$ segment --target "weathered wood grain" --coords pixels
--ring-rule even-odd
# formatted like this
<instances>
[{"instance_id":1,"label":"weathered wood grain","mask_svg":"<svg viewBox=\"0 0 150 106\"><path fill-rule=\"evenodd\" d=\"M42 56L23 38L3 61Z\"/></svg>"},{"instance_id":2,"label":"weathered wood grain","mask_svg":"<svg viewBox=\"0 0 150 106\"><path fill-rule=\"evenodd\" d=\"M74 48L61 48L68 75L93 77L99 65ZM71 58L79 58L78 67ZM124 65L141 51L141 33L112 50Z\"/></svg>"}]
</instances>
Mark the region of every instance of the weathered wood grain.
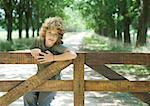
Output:
<instances>
[{"instance_id":1,"label":"weathered wood grain","mask_svg":"<svg viewBox=\"0 0 150 106\"><path fill-rule=\"evenodd\" d=\"M104 65L94 65L86 64L97 72L110 80L114 80L112 81L116 80L114 81L119 80L129 80L127 79L114 71L106 66ZM132 94L136 97L143 101L144 102L150 105L150 94L147 92L138 92L134 91L129 93L131 93Z\"/></svg>"},{"instance_id":2,"label":"weathered wood grain","mask_svg":"<svg viewBox=\"0 0 150 106\"><path fill-rule=\"evenodd\" d=\"M80 54L86 54L86 63L89 64L94 65L111 64L128 64L145 65L150 65L150 53L117 53L111 52L113 53L104 52L101 52L97 53L77 53ZM0 64L37 64L37 61L32 57L30 53L19 53L13 52L15 53L4 52L0 52Z\"/></svg>"},{"instance_id":3,"label":"weathered wood grain","mask_svg":"<svg viewBox=\"0 0 150 106\"><path fill-rule=\"evenodd\" d=\"M47 80L48 79L52 77L58 73L64 68L71 64L73 62L69 61L62 61L60 62L56 62L51 65L45 69L39 72L38 74L34 75L25 81L19 84L14 88L8 91L8 93L7 93L1 97L0 98L0 106L2 106L7 105L11 103L17 99L22 96L26 93L32 91L33 89L46 82Z\"/></svg>"},{"instance_id":4,"label":"weathered wood grain","mask_svg":"<svg viewBox=\"0 0 150 106\"><path fill-rule=\"evenodd\" d=\"M113 81L105 80L101 81L95 80L85 80L84 82L85 88L84 86L84 91L101 91L105 92L109 91L114 92L150 92L150 81L131 81L119 80ZM73 91L74 86L74 81L72 80L49 80L37 87L38 88L33 89L33 91ZM21 83L25 81L0 81L0 91L2 92L6 92L15 87L16 85ZM6 86L1 86L5 84Z\"/></svg>"},{"instance_id":5,"label":"weathered wood grain","mask_svg":"<svg viewBox=\"0 0 150 106\"><path fill-rule=\"evenodd\" d=\"M54 63L51 68L50 66L41 73L37 74L25 81L5 82L1 82L0 80L0 91L8 91L8 93L7 93L1 97L0 98L0 106L6 106L17 99L21 96L30 91L64 91L74 91L74 102L75 106L83 106L84 104L84 91L102 91L123 92L129 92L140 99L144 102L150 105L150 94L147 92L150 92L150 85L149 81L133 81L135 82L130 81L112 70L104 65L105 64L125 64L146 65L150 65L150 53L117 53L109 52L89 53L81 52L83 53L78 53L78 56L76 60L75 58L74 65L74 80L72 81L51 81L53 82L46 80L56 75L59 71L57 70L61 70L73 62L72 61L58 62ZM32 57L30 53L0 52L0 64L38 64L36 60ZM107 78L114 81L88 81L84 80L84 63L91 67L99 73L106 77ZM4 85L9 84L6 86Z\"/></svg>"},{"instance_id":6,"label":"weathered wood grain","mask_svg":"<svg viewBox=\"0 0 150 106\"><path fill-rule=\"evenodd\" d=\"M96 65L111 64L129 64L144 65L150 65L150 53L112 53L114 52L110 53L106 53L101 52L97 53L86 53L86 63L90 65Z\"/></svg>"},{"instance_id":7,"label":"weathered wood grain","mask_svg":"<svg viewBox=\"0 0 150 106\"><path fill-rule=\"evenodd\" d=\"M73 87L74 93L74 106L84 106L84 92L85 88L84 81L84 70L85 56L84 54L78 54L77 58L75 59L73 63L74 65L74 83L73 81L74 85L73 83L74 87L73 85L74 89Z\"/></svg>"},{"instance_id":8,"label":"weathered wood grain","mask_svg":"<svg viewBox=\"0 0 150 106\"><path fill-rule=\"evenodd\" d=\"M14 53L4 52L0 52L0 64L37 64L37 61L32 57L30 53Z\"/></svg>"}]
</instances>

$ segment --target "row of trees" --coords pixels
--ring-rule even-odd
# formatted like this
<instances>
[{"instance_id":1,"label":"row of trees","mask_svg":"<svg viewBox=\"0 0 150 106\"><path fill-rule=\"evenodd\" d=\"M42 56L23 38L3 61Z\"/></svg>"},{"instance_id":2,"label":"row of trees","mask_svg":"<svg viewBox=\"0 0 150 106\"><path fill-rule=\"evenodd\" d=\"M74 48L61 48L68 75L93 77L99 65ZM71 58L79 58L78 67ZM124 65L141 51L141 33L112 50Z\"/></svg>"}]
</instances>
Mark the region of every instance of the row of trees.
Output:
<instances>
[{"instance_id":1,"label":"row of trees","mask_svg":"<svg viewBox=\"0 0 150 106\"><path fill-rule=\"evenodd\" d=\"M18 29L19 31L19 38L22 38L22 30L25 29L26 31L26 38L29 38L29 28L32 28L33 34L32 34L34 38L34 33L36 29L38 33L38 31L44 19L50 16L64 16L64 12L63 11L64 7L69 5L73 3L72 2L71 0L35 0L0 0L0 7L3 11L4 9L4 15L2 12L0 15L0 24L1 24L3 28L7 29L7 40L11 41L12 39L12 33L13 29ZM3 17L4 16L6 17Z\"/></svg>"},{"instance_id":2,"label":"row of trees","mask_svg":"<svg viewBox=\"0 0 150 106\"><path fill-rule=\"evenodd\" d=\"M146 44L147 32L148 28L150 25L150 0L83 0L77 3L76 4L76 5L83 15L86 20L87 24L90 28L94 28L96 32L102 35L106 36L120 40L124 40L125 43L131 43L131 38L130 31L133 30L137 32L137 38L136 45L138 46L142 46Z\"/></svg>"},{"instance_id":3,"label":"row of trees","mask_svg":"<svg viewBox=\"0 0 150 106\"><path fill-rule=\"evenodd\" d=\"M148 27L150 26L150 12L149 14L150 8L150 0L0 0L0 7L3 11L4 9L4 15L1 11L0 14L0 23L2 27L6 28L8 33L7 36L7 40L12 40L11 35L13 29L18 29L19 31L19 38L22 38L22 30L25 29L26 31L26 36L28 39L29 35L29 28L32 28L33 32L33 38L34 36L35 29L38 32L40 26L44 19L50 16L59 16L64 17L64 9L65 7L69 7L75 10L79 10L81 13L86 22L87 27L93 29L98 33L102 35L106 36L120 40L122 40L126 43L131 43L131 35L130 31L133 30L137 33L137 40L136 45L139 46L144 45L146 44L147 34Z\"/></svg>"}]
</instances>

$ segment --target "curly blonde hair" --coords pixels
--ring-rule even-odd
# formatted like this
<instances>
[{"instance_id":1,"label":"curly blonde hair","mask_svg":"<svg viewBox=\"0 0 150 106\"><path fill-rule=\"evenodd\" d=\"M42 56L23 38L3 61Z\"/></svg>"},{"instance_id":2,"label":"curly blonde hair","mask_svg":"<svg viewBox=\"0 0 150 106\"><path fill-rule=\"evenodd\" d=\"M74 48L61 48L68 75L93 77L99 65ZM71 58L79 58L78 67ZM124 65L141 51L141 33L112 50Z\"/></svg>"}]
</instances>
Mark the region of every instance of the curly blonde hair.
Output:
<instances>
[{"instance_id":1,"label":"curly blonde hair","mask_svg":"<svg viewBox=\"0 0 150 106\"><path fill-rule=\"evenodd\" d=\"M48 29L56 29L58 32L58 39L55 44L58 44L56 45L64 43L62 41L62 40L64 32L63 21L60 17L50 17L46 19L45 20L40 29L39 34L41 40L45 40L46 32Z\"/></svg>"}]
</instances>

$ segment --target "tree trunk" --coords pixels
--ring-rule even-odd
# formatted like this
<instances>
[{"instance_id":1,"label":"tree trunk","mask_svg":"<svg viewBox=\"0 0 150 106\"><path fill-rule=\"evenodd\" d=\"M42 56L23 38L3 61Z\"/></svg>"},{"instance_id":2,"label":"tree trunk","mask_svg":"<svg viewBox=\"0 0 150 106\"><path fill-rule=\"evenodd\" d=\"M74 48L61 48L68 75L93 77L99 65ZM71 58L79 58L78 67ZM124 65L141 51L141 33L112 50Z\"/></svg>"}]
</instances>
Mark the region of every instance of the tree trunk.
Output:
<instances>
[{"instance_id":1,"label":"tree trunk","mask_svg":"<svg viewBox=\"0 0 150 106\"><path fill-rule=\"evenodd\" d=\"M121 21L118 21L116 26L117 34L117 40L122 41L122 25Z\"/></svg>"},{"instance_id":2,"label":"tree trunk","mask_svg":"<svg viewBox=\"0 0 150 106\"><path fill-rule=\"evenodd\" d=\"M35 27L37 24L37 22L35 21L38 21L34 19L36 19L34 14L33 16L32 14L32 19L31 23L32 27L32 36L34 39L35 33Z\"/></svg>"},{"instance_id":3,"label":"tree trunk","mask_svg":"<svg viewBox=\"0 0 150 106\"><path fill-rule=\"evenodd\" d=\"M23 30L22 26L23 22L21 21L23 21L23 17L24 7L25 5L23 0L20 0L18 3L17 8L17 12L19 16L18 19L18 23L19 35L19 39L23 38L22 37L22 28Z\"/></svg>"},{"instance_id":4,"label":"tree trunk","mask_svg":"<svg viewBox=\"0 0 150 106\"><path fill-rule=\"evenodd\" d=\"M116 38L115 35L115 27L112 27L110 32L111 36L111 38ZM114 24L114 26L115 26L115 25Z\"/></svg>"},{"instance_id":5,"label":"tree trunk","mask_svg":"<svg viewBox=\"0 0 150 106\"><path fill-rule=\"evenodd\" d=\"M32 35L33 39L34 37L35 33L34 35L35 29L36 28L32 27Z\"/></svg>"},{"instance_id":6,"label":"tree trunk","mask_svg":"<svg viewBox=\"0 0 150 106\"><path fill-rule=\"evenodd\" d=\"M5 14L5 16L7 29L7 39L8 41L12 41L12 26L13 22L12 11L5 11L6 16Z\"/></svg>"},{"instance_id":7,"label":"tree trunk","mask_svg":"<svg viewBox=\"0 0 150 106\"><path fill-rule=\"evenodd\" d=\"M23 38L22 37L22 14L19 14L19 21L18 19L19 23L18 21L19 27L19 39Z\"/></svg>"},{"instance_id":8,"label":"tree trunk","mask_svg":"<svg viewBox=\"0 0 150 106\"><path fill-rule=\"evenodd\" d=\"M36 27L37 31L37 36L39 36L39 32L41 24L40 23L39 17L37 17L37 22L38 20L37 25L37 29Z\"/></svg>"},{"instance_id":9,"label":"tree trunk","mask_svg":"<svg viewBox=\"0 0 150 106\"><path fill-rule=\"evenodd\" d=\"M139 15L138 29L137 38L136 47L140 46L144 46L146 43L147 32L148 24L148 19L150 7L150 0L143 0L143 3L140 16Z\"/></svg>"},{"instance_id":10,"label":"tree trunk","mask_svg":"<svg viewBox=\"0 0 150 106\"><path fill-rule=\"evenodd\" d=\"M109 27L109 35L110 37L115 39L116 38L115 35L115 25L114 21L110 15L109 21L108 19Z\"/></svg>"},{"instance_id":11,"label":"tree trunk","mask_svg":"<svg viewBox=\"0 0 150 106\"><path fill-rule=\"evenodd\" d=\"M37 31L37 36L39 36L39 30L41 26L40 21L40 11L39 13L40 10L38 6L37 7L36 9L37 11L35 15L35 17L37 21L36 27Z\"/></svg>"},{"instance_id":12,"label":"tree trunk","mask_svg":"<svg viewBox=\"0 0 150 106\"><path fill-rule=\"evenodd\" d=\"M12 41L12 31L13 27L12 29L13 25L13 15L12 14L13 10L13 6L14 2L9 0L6 1L7 0L5 0L3 1L2 2L4 7L5 15L6 24L7 30L7 39L8 41Z\"/></svg>"},{"instance_id":13,"label":"tree trunk","mask_svg":"<svg viewBox=\"0 0 150 106\"><path fill-rule=\"evenodd\" d=\"M128 14L129 14L128 11L127 1L125 0L121 0L123 1L120 1L122 7L121 8L121 13L124 18L123 19L123 25L124 39L124 43L126 44L130 44L131 43L130 32L129 34L130 28L131 20Z\"/></svg>"},{"instance_id":14,"label":"tree trunk","mask_svg":"<svg viewBox=\"0 0 150 106\"><path fill-rule=\"evenodd\" d=\"M122 41L122 36L123 28L122 25L123 27L122 23L123 24L122 20L119 19L122 13L121 14L122 10L122 6L121 3L122 5L121 1L118 1L116 9L118 9L117 14L117 21L116 26L117 36L117 40Z\"/></svg>"},{"instance_id":15,"label":"tree trunk","mask_svg":"<svg viewBox=\"0 0 150 106\"><path fill-rule=\"evenodd\" d=\"M30 20L32 15L32 11L31 4L30 2L32 1L28 0L26 3L25 15L26 21L26 29L25 27L26 31L26 38L29 38L29 34Z\"/></svg>"},{"instance_id":16,"label":"tree trunk","mask_svg":"<svg viewBox=\"0 0 150 106\"><path fill-rule=\"evenodd\" d=\"M117 40L122 41L122 30L121 32L120 28L117 28Z\"/></svg>"},{"instance_id":17,"label":"tree trunk","mask_svg":"<svg viewBox=\"0 0 150 106\"><path fill-rule=\"evenodd\" d=\"M130 32L129 34L130 28L130 24L131 22L130 17L126 16L124 16L124 43L129 43L130 44L131 43Z\"/></svg>"},{"instance_id":18,"label":"tree trunk","mask_svg":"<svg viewBox=\"0 0 150 106\"><path fill-rule=\"evenodd\" d=\"M108 35L108 31L109 33L108 28L104 27L102 28L101 29L101 35L105 36L106 38Z\"/></svg>"},{"instance_id":19,"label":"tree trunk","mask_svg":"<svg viewBox=\"0 0 150 106\"><path fill-rule=\"evenodd\" d=\"M30 19L29 15L30 16L28 12L25 13L26 19L26 38L29 38L29 28L30 24L29 23L29 17Z\"/></svg>"}]
</instances>

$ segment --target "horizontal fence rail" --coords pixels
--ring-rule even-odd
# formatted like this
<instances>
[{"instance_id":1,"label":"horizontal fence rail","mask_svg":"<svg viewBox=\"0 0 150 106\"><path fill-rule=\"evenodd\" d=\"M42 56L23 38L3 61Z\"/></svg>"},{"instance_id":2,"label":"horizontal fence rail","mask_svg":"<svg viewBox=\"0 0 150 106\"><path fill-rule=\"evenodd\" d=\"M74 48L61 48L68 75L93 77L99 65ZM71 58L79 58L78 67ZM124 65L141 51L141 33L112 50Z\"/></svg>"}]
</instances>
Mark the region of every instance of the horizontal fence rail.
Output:
<instances>
[{"instance_id":1,"label":"horizontal fence rail","mask_svg":"<svg viewBox=\"0 0 150 106\"><path fill-rule=\"evenodd\" d=\"M75 60L71 61L58 62L54 62L54 64L48 68L37 74L26 80L1 80L0 83L0 92L8 92L0 98L0 106L6 106L25 94L26 93L30 91L73 91L74 93L74 106L84 106L84 91L90 91L121 92L128 92L132 94L143 101L144 102L150 105L150 81L130 81L112 70L106 66L104 65L107 64L123 64L144 65L150 65L150 53L121 53L101 52L97 53L87 52L80 52ZM0 52L0 64L38 64L38 62L32 57L30 53L5 52ZM72 80L46 80L57 74L59 69L63 69L73 63L74 65L74 79ZM104 76L110 80L84 80L84 64L86 64L93 69Z\"/></svg>"},{"instance_id":2,"label":"horizontal fence rail","mask_svg":"<svg viewBox=\"0 0 150 106\"><path fill-rule=\"evenodd\" d=\"M93 65L111 64L127 64L144 65L150 65L150 53L113 53L102 52L98 53L82 53L80 54L85 54L85 59L86 57L85 61L86 59L85 63ZM14 53L4 52L0 52L0 64L37 64L37 61L32 57L30 53Z\"/></svg>"},{"instance_id":3,"label":"horizontal fence rail","mask_svg":"<svg viewBox=\"0 0 150 106\"><path fill-rule=\"evenodd\" d=\"M15 53L4 52L0 53L0 64L37 64L37 62L31 55L31 53Z\"/></svg>"},{"instance_id":4,"label":"horizontal fence rail","mask_svg":"<svg viewBox=\"0 0 150 106\"><path fill-rule=\"evenodd\" d=\"M150 81L123 81L125 80L121 81L122 80L114 81L108 81L104 80L104 81L85 80L85 91L104 91L121 92L150 92ZM43 84L33 90L34 91L73 91L73 80L50 80ZM4 81L0 81L0 91L2 92L6 92L13 88L17 85L25 81L22 80L18 81L6 81L2 80ZM6 85L8 86L3 86Z\"/></svg>"},{"instance_id":5,"label":"horizontal fence rail","mask_svg":"<svg viewBox=\"0 0 150 106\"><path fill-rule=\"evenodd\" d=\"M138 65L150 65L150 53L109 53L105 52L107 53L103 53L99 52L101 53L87 53L86 56L86 63L91 65L95 65L110 64L131 64L135 65L133 64Z\"/></svg>"}]
</instances>

